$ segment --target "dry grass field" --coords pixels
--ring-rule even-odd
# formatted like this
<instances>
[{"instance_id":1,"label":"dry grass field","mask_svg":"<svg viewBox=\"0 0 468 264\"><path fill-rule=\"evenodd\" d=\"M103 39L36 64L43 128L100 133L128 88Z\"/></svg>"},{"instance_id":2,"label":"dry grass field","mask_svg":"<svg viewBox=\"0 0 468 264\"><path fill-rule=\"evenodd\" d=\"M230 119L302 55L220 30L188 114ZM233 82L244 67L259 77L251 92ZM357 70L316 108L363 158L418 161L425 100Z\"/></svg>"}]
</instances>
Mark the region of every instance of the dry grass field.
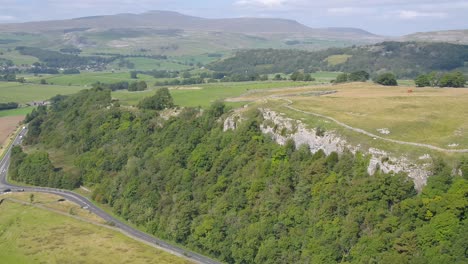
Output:
<instances>
[{"instance_id":1,"label":"dry grass field","mask_svg":"<svg viewBox=\"0 0 468 264\"><path fill-rule=\"evenodd\" d=\"M185 260L137 241L124 235L117 231L101 226L92 224L85 221L101 221L86 211L73 206L77 206L67 202L58 202L59 197L52 195L35 193L34 205L40 205L40 208L29 204L29 193L14 193L0 196L0 199L5 199L0 205L0 263L7 263L147 263L157 263L166 264L191 263ZM71 208L75 208L73 215L87 220L82 221L69 216ZM16 200L8 200L7 196ZM18 199L27 203L17 202Z\"/></svg>"},{"instance_id":2,"label":"dry grass field","mask_svg":"<svg viewBox=\"0 0 468 264\"><path fill-rule=\"evenodd\" d=\"M453 150L468 149L468 89L440 88L390 87L381 86L370 83L350 83L346 84L304 87L272 90L246 94L229 100L234 101L255 101L295 118L300 119L312 126L323 126L330 129L337 129L348 134L343 127L338 126L329 120L321 121L315 116L304 112L321 114L332 118L348 125L388 139L432 145L439 148ZM359 143L369 141L369 137L364 135L359 136L349 135ZM317 96L318 91L337 91L332 94ZM408 149L404 147L400 150L406 151ZM286 108L287 104L292 108Z\"/></svg>"},{"instance_id":3,"label":"dry grass field","mask_svg":"<svg viewBox=\"0 0 468 264\"><path fill-rule=\"evenodd\" d=\"M1 154L8 144L9 140L9 139L14 132L15 132L18 125L24 118L24 116L10 116L6 117L0 117L0 154Z\"/></svg>"}]
</instances>

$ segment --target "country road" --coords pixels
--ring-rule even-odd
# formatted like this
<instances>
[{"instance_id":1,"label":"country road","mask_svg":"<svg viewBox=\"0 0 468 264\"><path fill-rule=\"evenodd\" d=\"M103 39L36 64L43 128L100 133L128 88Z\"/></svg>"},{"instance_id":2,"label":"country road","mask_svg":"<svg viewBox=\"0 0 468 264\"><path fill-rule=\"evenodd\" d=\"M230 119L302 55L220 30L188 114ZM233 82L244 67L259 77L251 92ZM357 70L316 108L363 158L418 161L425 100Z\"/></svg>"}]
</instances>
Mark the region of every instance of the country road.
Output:
<instances>
[{"instance_id":1,"label":"country road","mask_svg":"<svg viewBox=\"0 0 468 264\"><path fill-rule=\"evenodd\" d=\"M52 188L36 187L26 187L14 185L8 183L7 176L10 159L11 150L13 146L21 144L23 138L27 132L27 128L23 128L18 134L8 149L0 163L0 193L8 189L12 191L38 192L54 194L58 195L68 200L77 204L82 207L87 208L91 212L102 218L126 235L152 245L172 254L185 258L195 263L210 264L218 264L219 262L194 252L189 251L173 245L152 236L134 228L120 221L93 204L89 199L71 191Z\"/></svg>"}]
</instances>

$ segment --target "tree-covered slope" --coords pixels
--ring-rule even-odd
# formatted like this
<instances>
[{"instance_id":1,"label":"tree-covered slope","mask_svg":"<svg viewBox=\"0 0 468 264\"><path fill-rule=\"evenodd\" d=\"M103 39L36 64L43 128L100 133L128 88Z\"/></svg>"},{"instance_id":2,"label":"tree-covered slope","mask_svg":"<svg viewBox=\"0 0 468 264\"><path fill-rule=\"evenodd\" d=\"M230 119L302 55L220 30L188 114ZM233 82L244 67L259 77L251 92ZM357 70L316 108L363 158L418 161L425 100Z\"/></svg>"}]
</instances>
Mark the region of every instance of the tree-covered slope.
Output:
<instances>
[{"instance_id":1,"label":"tree-covered slope","mask_svg":"<svg viewBox=\"0 0 468 264\"><path fill-rule=\"evenodd\" d=\"M448 71L463 67L468 61L468 46L442 43L394 42L385 42L374 45L345 48L333 48L323 51L312 52L296 50L282 50L264 49L239 51L232 57L209 65L210 69L220 72L235 73L255 72L260 74L284 72L289 73L300 70L307 71L326 70L350 72L362 70L373 73L381 71L388 71L393 72L399 77L414 77L420 73L424 73L432 71ZM330 65L328 58L337 55L346 55L346 61Z\"/></svg>"},{"instance_id":2,"label":"tree-covered slope","mask_svg":"<svg viewBox=\"0 0 468 264\"><path fill-rule=\"evenodd\" d=\"M217 102L208 110L186 109L178 116L166 120L153 110L126 110L111 101L110 91L97 88L67 97L55 97L49 109L42 108L29 116L31 130L25 141L31 144L41 143L51 150L59 148L74 157L80 183L94 188L93 198L98 202L109 204L117 214L160 237L183 244L190 248L229 263L460 263L467 262L466 250L468 197L468 182L466 178L451 176L450 170L439 162L434 168L434 175L420 195L415 192L412 182L404 175L366 174L368 159L360 154L345 153L340 156L334 153L327 157L321 152L313 154L305 146L296 150L292 141L281 147L260 132L261 116L254 112L234 131L222 132L222 117L226 111L225 106ZM31 158L17 149L13 152L11 174L14 178L37 160L50 172L51 165L44 154ZM77 177L64 173L63 177ZM468 171L465 162L463 170Z\"/></svg>"}]
</instances>

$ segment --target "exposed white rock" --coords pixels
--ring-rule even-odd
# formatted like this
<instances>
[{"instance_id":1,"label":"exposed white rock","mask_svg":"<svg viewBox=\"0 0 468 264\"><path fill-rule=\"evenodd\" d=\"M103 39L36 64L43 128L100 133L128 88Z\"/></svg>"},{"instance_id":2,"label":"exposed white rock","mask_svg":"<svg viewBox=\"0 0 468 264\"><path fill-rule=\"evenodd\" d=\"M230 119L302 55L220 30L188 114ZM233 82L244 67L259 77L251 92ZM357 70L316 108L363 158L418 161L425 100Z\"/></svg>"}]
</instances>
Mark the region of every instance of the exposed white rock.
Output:
<instances>
[{"instance_id":1,"label":"exposed white rock","mask_svg":"<svg viewBox=\"0 0 468 264\"><path fill-rule=\"evenodd\" d=\"M387 128L381 128L376 130L378 131L378 132L382 134L386 135L390 134L390 130Z\"/></svg>"},{"instance_id":2,"label":"exposed white rock","mask_svg":"<svg viewBox=\"0 0 468 264\"><path fill-rule=\"evenodd\" d=\"M419 160L427 160L431 159L431 156L429 154L425 154L421 156L420 155Z\"/></svg>"},{"instance_id":3,"label":"exposed white rock","mask_svg":"<svg viewBox=\"0 0 468 264\"><path fill-rule=\"evenodd\" d=\"M260 109L263 115L265 121L261 126L262 132L270 135L279 144L284 145L288 139L293 139L295 143L296 147L305 144L309 146L311 152L316 152L321 149L328 155L333 152L342 153L347 149L354 153L358 151L370 155L370 160L367 172L372 175L379 169L385 173L397 173L402 172L407 173L409 177L413 179L416 189L421 190L430 175L430 167L431 163L420 165L416 165L405 157L392 157L385 151L374 148L365 149L360 145L354 146L350 144L344 139L332 131L318 132L316 129L308 128L301 121L288 118L269 109ZM234 115L225 120L225 130L235 128L235 120L239 120L239 116ZM430 159L429 155L423 155L424 159Z\"/></svg>"}]
</instances>

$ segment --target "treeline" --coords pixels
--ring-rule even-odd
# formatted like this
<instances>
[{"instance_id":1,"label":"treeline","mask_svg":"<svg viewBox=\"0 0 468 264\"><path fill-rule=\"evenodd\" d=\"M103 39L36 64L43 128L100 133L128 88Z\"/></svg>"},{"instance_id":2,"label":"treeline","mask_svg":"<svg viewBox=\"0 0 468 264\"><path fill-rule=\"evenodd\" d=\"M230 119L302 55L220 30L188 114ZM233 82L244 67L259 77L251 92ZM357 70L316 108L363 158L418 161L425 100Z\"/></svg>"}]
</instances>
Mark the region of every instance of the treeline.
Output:
<instances>
[{"instance_id":1,"label":"treeline","mask_svg":"<svg viewBox=\"0 0 468 264\"><path fill-rule=\"evenodd\" d=\"M77 68L86 66L95 67L101 67L115 60L117 58L108 58L97 56L81 56L63 53L55 51L47 50L39 48L31 47L16 47L16 49L20 54L25 55L36 57L48 67L53 68Z\"/></svg>"},{"instance_id":2,"label":"treeline","mask_svg":"<svg viewBox=\"0 0 468 264\"><path fill-rule=\"evenodd\" d=\"M464 87L467 81L467 79L462 72L456 71L455 72L441 73L436 72L432 72L428 74L423 74L418 76L415 80L416 86L421 87L452 87L457 88Z\"/></svg>"},{"instance_id":3,"label":"treeline","mask_svg":"<svg viewBox=\"0 0 468 264\"><path fill-rule=\"evenodd\" d=\"M104 56L111 56L117 58L115 59L134 58L149 58L159 60L166 60L169 58L165 55L159 55L141 54L126 54L112 53L108 53L101 52L97 53L93 53L93 55Z\"/></svg>"},{"instance_id":4,"label":"treeline","mask_svg":"<svg viewBox=\"0 0 468 264\"><path fill-rule=\"evenodd\" d=\"M121 90L136 91L142 91L146 90L148 86L146 82L144 81L137 81L129 83L130 82L124 81L120 81L122 82L118 82L109 84L105 83L97 82L93 84L92 85L93 88L102 88L109 89L113 91Z\"/></svg>"},{"instance_id":5,"label":"treeline","mask_svg":"<svg viewBox=\"0 0 468 264\"><path fill-rule=\"evenodd\" d=\"M236 130L223 132L222 118L229 110L221 103L215 103L208 111L186 108L177 117L163 118L154 110L132 111L112 105L111 90L96 88L66 97L55 97L49 109L37 111L30 118L30 130L25 140L29 145L38 143L51 149L59 148L74 159L80 182L93 187L93 200L110 205L115 213L152 234L181 244L227 263L461 263L467 261L468 213L468 160L463 160L458 167L465 177L451 176L452 169L436 159L433 168L434 174L419 196L415 191L412 183L406 175L378 173L372 177L367 174L368 157L348 152L326 156L320 151L314 154L305 145L296 149L293 142L289 141L282 147L261 132L262 115L255 111L250 112ZM43 156L41 170L47 178L51 166ZM17 161L16 167L29 166ZM162 94L167 97L166 89Z\"/></svg>"},{"instance_id":6,"label":"treeline","mask_svg":"<svg viewBox=\"0 0 468 264\"><path fill-rule=\"evenodd\" d=\"M11 153L11 162L9 170L9 177L13 180L33 185L66 189L73 189L80 186L80 181L79 177L72 175L65 175L61 169L54 168L50 160L47 152L36 152L29 154L29 155L23 152L21 146L13 146Z\"/></svg>"},{"instance_id":7,"label":"treeline","mask_svg":"<svg viewBox=\"0 0 468 264\"><path fill-rule=\"evenodd\" d=\"M465 66L465 61L468 61L468 45L459 45L444 43L393 42L385 42L368 46L341 48L333 48L322 51L310 52L298 50L285 50L263 49L239 51L233 57L209 64L207 67L217 72L238 73L249 73L268 74L281 72L290 73L300 70L305 72L324 71L333 71L352 72L362 70L373 74L383 70L393 73L401 78L413 78L422 73L433 71L450 71ZM333 55L346 55L350 56L345 62L332 65L328 63L327 58Z\"/></svg>"},{"instance_id":8,"label":"treeline","mask_svg":"<svg viewBox=\"0 0 468 264\"><path fill-rule=\"evenodd\" d=\"M15 102L10 102L6 103L0 103L0 110L5 110L14 109L18 108L19 104Z\"/></svg>"},{"instance_id":9,"label":"treeline","mask_svg":"<svg viewBox=\"0 0 468 264\"><path fill-rule=\"evenodd\" d=\"M6 73L8 74L0 75L0 81L12 82L16 82L19 81L17 78L15 73ZM21 81L24 81L24 78L22 78Z\"/></svg>"}]
</instances>

